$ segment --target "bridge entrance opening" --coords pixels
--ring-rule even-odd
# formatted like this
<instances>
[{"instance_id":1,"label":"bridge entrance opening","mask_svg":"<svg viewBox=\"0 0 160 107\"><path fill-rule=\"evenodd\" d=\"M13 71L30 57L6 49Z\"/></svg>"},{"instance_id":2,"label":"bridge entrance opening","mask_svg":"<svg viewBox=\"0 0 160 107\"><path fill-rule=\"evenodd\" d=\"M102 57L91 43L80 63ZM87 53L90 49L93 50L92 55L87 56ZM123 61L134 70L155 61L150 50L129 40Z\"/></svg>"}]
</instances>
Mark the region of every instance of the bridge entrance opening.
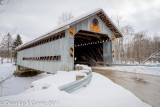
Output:
<instances>
[{"instance_id":1,"label":"bridge entrance opening","mask_svg":"<svg viewBox=\"0 0 160 107\"><path fill-rule=\"evenodd\" d=\"M99 63L104 61L103 50L105 49L103 49L105 45L104 46L104 42L110 41L109 37L105 34L98 33L87 31L81 30L75 34L74 39L74 64L85 64L90 66L94 66L98 64Z\"/></svg>"}]
</instances>

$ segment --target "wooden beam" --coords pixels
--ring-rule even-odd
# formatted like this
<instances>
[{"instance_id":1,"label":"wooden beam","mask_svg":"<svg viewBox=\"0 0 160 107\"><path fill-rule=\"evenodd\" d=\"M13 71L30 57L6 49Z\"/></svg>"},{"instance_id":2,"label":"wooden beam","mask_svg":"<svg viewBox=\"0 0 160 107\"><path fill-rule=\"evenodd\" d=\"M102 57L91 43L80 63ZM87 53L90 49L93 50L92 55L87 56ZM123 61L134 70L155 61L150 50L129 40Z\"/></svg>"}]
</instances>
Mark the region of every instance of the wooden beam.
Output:
<instances>
[{"instance_id":1,"label":"wooden beam","mask_svg":"<svg viewBox=\"0 0 160 107\"><path fill-rule=\"evenodd\" d=\"M90 40L88 41L92 40L92 39L88 37L80 36L76 35L75 38L80 38Z\"/></svg>"},{"instance_id":2,"label":"wooden beam","mask_svg":"<svg viewBox=\"0 0 160 107\"><path fill-rule=\"evenodd\" d=\"M78 45L83 44L89 42L87 41L83 39L84 40L80 39L76 39L75 41L75 45Z\"/></svg>"},{"instance_id":3,"label":"wooden beam","mask_svg":"<svg viewBox=\"0 0 160 107\"><path fill-rule=\"evenodd\" d=\"M89 36L99 38L97 35L85 33L78 32L77 34L80 35Z\"/></svg>"},{"instance_id":4,"label":"wooden beam","mask_svg":"<svg viewBox=\"0 0 160 107\"><path fill-rule=\"evenodd\" d=\"M102 38L106 38L106 37L109 38L107 34L95 33L95 32L89 32L89 31L81 30L81 31L79 31L80 33L91 34L92 35L92 34L96 36L96 39L98 37L99 40L101 40ZM93 39L95 39L94 37ZM91 34L91 33L93 33Z\"/></svg>"}]
</instances>

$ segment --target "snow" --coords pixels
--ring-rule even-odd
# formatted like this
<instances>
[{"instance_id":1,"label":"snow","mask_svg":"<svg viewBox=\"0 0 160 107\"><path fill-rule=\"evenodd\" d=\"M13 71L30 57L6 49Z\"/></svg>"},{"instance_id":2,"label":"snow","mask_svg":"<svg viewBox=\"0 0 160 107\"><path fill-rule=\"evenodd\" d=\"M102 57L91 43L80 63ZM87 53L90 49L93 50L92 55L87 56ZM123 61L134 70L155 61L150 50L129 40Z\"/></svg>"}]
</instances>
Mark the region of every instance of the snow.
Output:
<instances>
[{"instance_id":1,"label":"snow","mask_svg":"<svg viewBox=\"0 0 160 107\"><path fill-rule=\"evenodd\" d=\"M12 75L16 68L13 64L14 63L7 63L7 59L4 59L3 62L5 63L1 64L0 65L0 82L12 76Z\"/></svg>"},{"instance_id":2,"label":"snow","mask_svg":"<svg viewBox=\"0 0 160 107\"><path fill-rule=\"evenodd\" d=\"M126 72L138 73L152 75L160 76L160 67L154 67L140 66L113 66L109 67L111 66L108 66L104 67L94 67L97 69L101 69L106 70L106 69L110 70L114 70Z\"/></svg>"},{"instance_id":3,"label":"snow","mask_svg":"<svg viewBox=\"0 0 160 107\"><path fill-rule=\"evenodd\" d=\"M143 102L129 91L118 85L112 82L112 81L105 77L97 73L92 73L93 75L92 79L89 84L85 87L83 87L76 91L70 94L63 91L60 91L58 87L65 84L72 82L76 80L76 75L85 72L77 71L72 71L68 72L62 71L58 71L57 74L48 76L33 82L30 89L28 89L22 93L21 94L3 97L0 97L0 106L9 105L13 107L20 106L26 107L31 106L37 107L41 106L45 106L52 107L50 106L61 107L119 107L151 107L151 106ZM46 89L42 88L44 87L48 87Z\"/></svg>"},{"instance_id":4,"label":"snow","mask_svg":"<svg viewBox=\"0 0 160 107\"><path fill-rule=\"evenodd\" d=\"M76 76L87 76L87 74L85 73L80 73L76 74Z\"/></svg>"},{"instance_id":5,"label":"snow","mask_svg":"<svg viewBox=\"0 0 160 107\"><path fill-rule=\"evenodd\" d=\"M27 89L30 88L32 82L39 79L43 78L49 75L49 74L44 73L33 77L17 77L13 76L2 83L0 83L0 87L1 93L0 91L0 96L4 96L15 95L23 92Z\"/></svg>"},{"instance_id":6,"label":"snow","mask_svg":"<svg viewBox=\"0 0 160 107\"><path fill-rule=\"evenodd\" d=\"M80 66L84 69L82 70L88 70L86 71L91 70L91 67L86 66L88 65L76 64L76 66Z\"/></svg>"},{"instance_id":7,"label":"snow","mask_svg":"<svg viewBox=\"0 0 160 107\"><path fill-rule=\"evenodd\" d=\"M148 61L144 64L147 65L160 65L160 62L156 61L157 62L152 61Z\"/></svg>"},{"instance_id":8,"label":"snow","mask_svg":"<svg viewBox=\"0 0 160 107\"><path fill-rule=\"evenodd\" d=\"M2 60L5 62L2 64L0 64L0 96L5 96L18 94L22 92L28 88L30 88L32 82L38 79L40 79L44 77L48 76L50 75L45 73L32 77L15 77L13 74L16 69L16 67L12 64L14 63L7 63L7 59Z\"/></svg>"},{"instance_id":9,"label":"snow","mask_svg":"<svg viewBox=\"0 0 160 107\"><path fill-rule=\"evenodd\" d=\"M151 65L152 66L152 65L155 65L155 66L160 66L160 62L151 60L151 61L148 61L144 63L144 65ZM125 62L125 61L120 62L119 63L117 62L117 64L131 64L131 65L141 65L141 64L139 64L138 62L135 62L134 63L130 61L129 62ZM143 64L142 65L143 65Z\"/></svg>"}]
</instances>

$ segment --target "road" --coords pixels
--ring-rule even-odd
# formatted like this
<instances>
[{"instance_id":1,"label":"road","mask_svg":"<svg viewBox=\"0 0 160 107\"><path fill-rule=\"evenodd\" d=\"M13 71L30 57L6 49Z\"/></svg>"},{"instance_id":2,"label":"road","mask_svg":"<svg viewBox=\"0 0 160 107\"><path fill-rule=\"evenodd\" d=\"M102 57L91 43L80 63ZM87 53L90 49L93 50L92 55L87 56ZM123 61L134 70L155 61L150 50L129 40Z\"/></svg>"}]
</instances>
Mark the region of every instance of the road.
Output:
<instances>
[{"instance_id":1,"label":"road","mask_svg":"<svg viewBox=\"0 0 160 107\"><path fill-rule=\"evenodd\" d=\"M118 71L106 70L102 70L94 68L92 68L93 72L96 72L101 74L105 76L117 84L120 85L126 89L130 91L135 95L141 99L143 101L149 104L154 107L160 107L160 77L158 76L147 75L134 73Z\"/></svg>"}]
</instances>

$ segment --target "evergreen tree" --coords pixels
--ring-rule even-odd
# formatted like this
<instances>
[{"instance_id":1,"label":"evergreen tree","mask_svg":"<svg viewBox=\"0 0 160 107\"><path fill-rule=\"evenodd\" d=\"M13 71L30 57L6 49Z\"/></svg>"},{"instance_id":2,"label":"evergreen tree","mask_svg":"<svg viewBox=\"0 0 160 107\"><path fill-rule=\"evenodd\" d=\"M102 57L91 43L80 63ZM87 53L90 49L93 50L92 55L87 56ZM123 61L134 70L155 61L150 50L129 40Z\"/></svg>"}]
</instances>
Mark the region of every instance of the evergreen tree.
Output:
<instances>
[{"instance_id":1,"label":"evergreen tree","mask_svg":"<svg viewBox=\"0 0 160 107\"><path fill-rule=\"evenodd\" d=\"M14 41L12 49L15 50L15 48L22 44L22 41L20 36L19 33Z\"/></svg>"},{"instance_id":2,"label":"evergreen tree","mask_svg":"<svg viewBox=\"0 0 160 107\"><path fill-rule=\"evenodd\" d=\"M17 51L16 53L15 48L22 44L22 41L20 35L18 34L15 40L14 40L12 48L13 52L14 62L17 63L16 58L17 60Z\"/></svg>"}]
</instances>

